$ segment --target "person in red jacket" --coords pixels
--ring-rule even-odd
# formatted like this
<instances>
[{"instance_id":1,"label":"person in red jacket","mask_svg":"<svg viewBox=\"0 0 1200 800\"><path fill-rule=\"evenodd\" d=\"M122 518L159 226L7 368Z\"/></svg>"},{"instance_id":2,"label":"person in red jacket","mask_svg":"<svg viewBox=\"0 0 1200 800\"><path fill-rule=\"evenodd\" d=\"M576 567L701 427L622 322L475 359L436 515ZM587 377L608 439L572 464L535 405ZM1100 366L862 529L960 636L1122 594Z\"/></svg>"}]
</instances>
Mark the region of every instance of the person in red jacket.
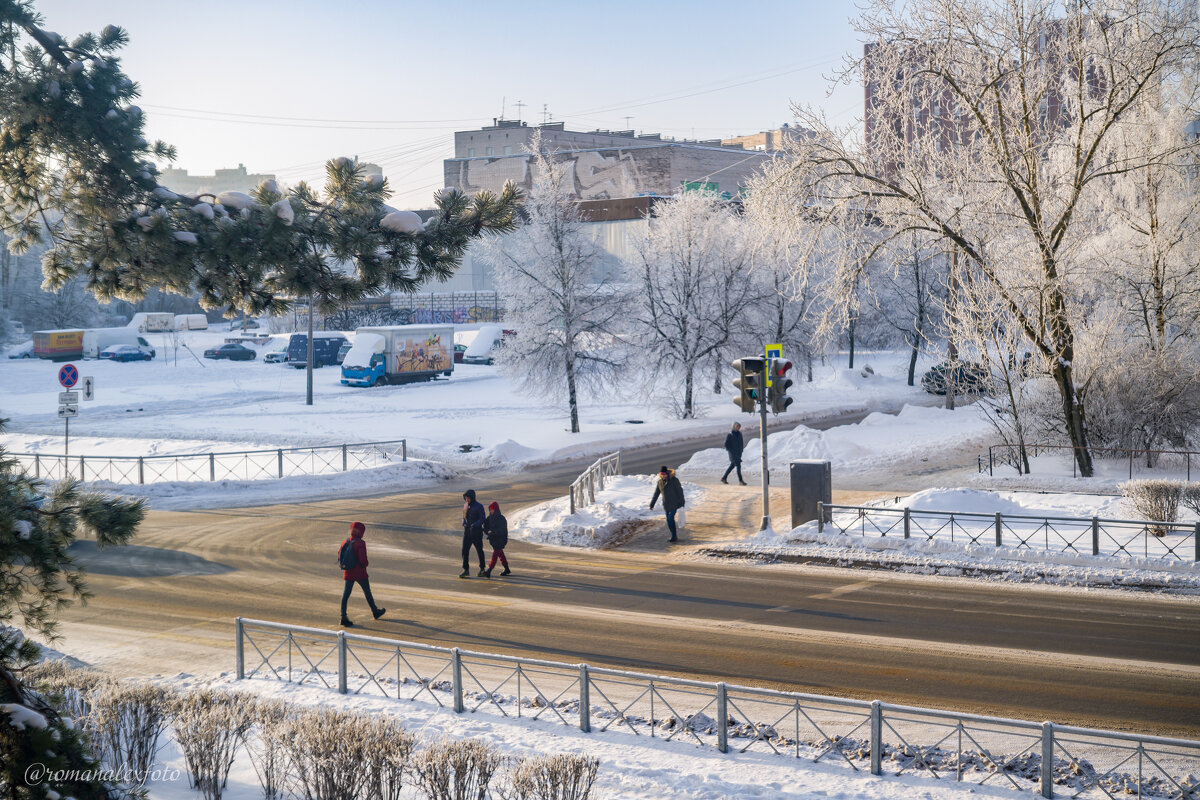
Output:
<instances>
[{"instance_id":1,"label":"person in red jacket","mask_svg":"<svg viewBox=\"0 0 1200 800\"><path fill-rule=\"evenodd\" d=\"M339 551L339 565L343 567L344 588L341 603L341 626L351 627L355 624L347 617L347 603L355 583L360 585L375 619L384 615L386 609L376 605L372 595L366 570L368 563L366 547L363 537L365 533L365 524L357 521L351 524L350 535L343 543Z\"/></svg>"}]
</instances>

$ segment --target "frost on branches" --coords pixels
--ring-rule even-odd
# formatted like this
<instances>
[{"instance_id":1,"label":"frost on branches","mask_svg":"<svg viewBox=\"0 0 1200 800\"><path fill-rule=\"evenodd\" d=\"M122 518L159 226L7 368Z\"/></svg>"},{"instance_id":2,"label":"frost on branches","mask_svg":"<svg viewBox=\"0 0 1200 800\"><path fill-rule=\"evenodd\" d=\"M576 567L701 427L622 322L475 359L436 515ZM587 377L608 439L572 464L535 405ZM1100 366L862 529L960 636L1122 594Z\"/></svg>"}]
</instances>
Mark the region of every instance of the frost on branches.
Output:
<instances>
[{"instance_id":1,"label":"frost on branches","mask_svg":"<svg viewBox=\"0 0 1200 800\"><path fill-rule=\"evenodd\" d=\"M571 176L569 166L543 151L540 132L536 132L529 145L535 173L533 188L526 203L524 224L513 234L489 239L486 249L495 266L496 281L504 296L507 322L516 329L516 337L506 341L499 364L529 389L565 398L570 413L571 433L579 432L579 388L599 388L609 383L624 365L626 345L617 337L629 294L617 267L603 261L603 252L594 242L568 184Z\"/></svg>"}]
</instances>

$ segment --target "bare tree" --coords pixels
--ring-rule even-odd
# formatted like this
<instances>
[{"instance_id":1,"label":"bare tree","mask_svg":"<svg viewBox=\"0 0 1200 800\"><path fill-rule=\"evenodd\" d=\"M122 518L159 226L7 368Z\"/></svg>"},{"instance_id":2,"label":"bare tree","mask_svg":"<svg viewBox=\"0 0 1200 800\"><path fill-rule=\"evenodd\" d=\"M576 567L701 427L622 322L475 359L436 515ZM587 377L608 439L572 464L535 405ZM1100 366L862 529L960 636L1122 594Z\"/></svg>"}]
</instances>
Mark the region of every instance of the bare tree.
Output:
<instances>
[{"instance_id":1,"label":"bare tree","mask_svg":"<svg viewBox=\"0 0 1200 800\"><path fill-rule=\"evenodd\" d=\"M505 318L516 329L516 336L506 342L499 359L501 366L527 388L553 395L565 395L573 433L579 433L579 389L585 386L600 387L613 378L624 364L624 347L616 337L629 298L618 271L600 265L600 250L589 233L571 188L571 166L544 152L539 130L529 142L535 170L533 189L526 204L524 224L512 234L490 238L486 248L495 264L496 281L505 299Z\"/></svg>"},{"instance_id":2,"label":"bare tree","mask_svg":"<svg viewBox=\"0 0 1200 800\"><path fill-rule=\"evenodd\" d=\"M866 0L855 26L869 43L861 57L850 59L841 79L865 84L867 97L866 137L857 143L850 128L834 128L820 112L798 107L798 120L816 134L788 143L796 159L793 178L835 208L870 208L892 236L929 235L951 244L981 277L978 287L992 292L1049 368L1057 388L1064 433L1072 445L1082 475L1093 475L1086 411L1075 371L1077 331L1090 309L1085 300L1091 276L1083 246L1094 232L1098 199L1115 176L1141 171L1177 156L1177 145L1167 141L1138 153L1119 149L1119 138L1146 105L1160 101L1163 87L1174 81L1192 85L1200 39L1196 3L1171 0L1087 0L1066 4L1049 0L912 0L901 5L888 0Z\"/></svg>"}]
</instances>

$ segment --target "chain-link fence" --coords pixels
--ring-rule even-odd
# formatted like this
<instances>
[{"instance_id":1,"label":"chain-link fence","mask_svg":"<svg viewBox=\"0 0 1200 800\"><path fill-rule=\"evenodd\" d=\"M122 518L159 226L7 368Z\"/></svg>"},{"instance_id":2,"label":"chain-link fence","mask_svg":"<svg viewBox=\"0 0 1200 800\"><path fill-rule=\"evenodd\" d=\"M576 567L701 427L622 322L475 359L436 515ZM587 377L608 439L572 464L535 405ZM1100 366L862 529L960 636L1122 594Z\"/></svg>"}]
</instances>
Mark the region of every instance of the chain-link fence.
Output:
<instances>
[{"instance_id":1,"label":"chain-link fence","mask_svg":"<svg viewBox=\"0 0 1200 800\"><path fill-rule=\"evenodd\" d=\"M1200 800L1200 742L965 714L884 703L764 689L485 653L240 618L236 619L236 672L238 679L265 679L319 686L345 693L429 702L456 711L546 720L585 731L621 730L635 736L684 741L726 753L765 752L887 776L910 774L977 784L999 784L1045 797L1153 797Z\"/></svg>"},{"instance_id":2,"label":"chain-link fence","mask_svg":"<svg viewBox=\"0 0 1200 800\"><path fill-rule=\"evenodd\" d=\"M86 482L105 482L125 485L170 482L277 479L294 476L327 474L378 467L407 461L407 442L398 440L324 446L207 453L145 456L76 456L17 453L9 453L26 476L53 481L71 478Z\"/></svg>"}]
</instances>

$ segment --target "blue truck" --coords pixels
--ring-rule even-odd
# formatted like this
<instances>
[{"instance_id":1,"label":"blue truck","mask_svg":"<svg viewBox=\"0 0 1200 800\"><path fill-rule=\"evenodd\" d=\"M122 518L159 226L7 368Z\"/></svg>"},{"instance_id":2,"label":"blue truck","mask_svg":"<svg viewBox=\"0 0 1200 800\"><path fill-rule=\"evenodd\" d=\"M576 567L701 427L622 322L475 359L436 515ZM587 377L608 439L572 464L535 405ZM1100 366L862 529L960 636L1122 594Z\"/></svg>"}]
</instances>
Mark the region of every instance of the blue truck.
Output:
<instances>
[{"instance_id":1,"label":"blue truck","mask_svg":"<svg viewBox=\"0 0 1200 800\"><path fill-rule=\"evenodd\" d=\"M453 370L453 326L446 325L365 326L356 330L353 346L344 358L341 369L341 384L351 386L371 386L433 380L442 376L449 377Z\"/></svg>"}]
</instances>

